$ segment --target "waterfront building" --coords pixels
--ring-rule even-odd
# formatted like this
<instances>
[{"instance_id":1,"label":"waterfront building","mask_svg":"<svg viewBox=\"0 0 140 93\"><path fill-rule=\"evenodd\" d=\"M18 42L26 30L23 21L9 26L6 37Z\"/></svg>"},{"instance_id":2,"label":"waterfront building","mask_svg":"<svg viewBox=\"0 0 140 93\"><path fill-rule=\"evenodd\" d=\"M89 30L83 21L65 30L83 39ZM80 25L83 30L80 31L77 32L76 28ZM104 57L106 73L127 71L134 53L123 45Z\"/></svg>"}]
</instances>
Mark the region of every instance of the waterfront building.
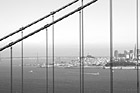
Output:
<instances>
[{"instance_id":1,"label":"waterfront building","mask_svg":"<svg viewBox=\"0 0 140 93\"><path fill-rule=\"evenodd\" d=\"M118 59L118 50L116 50L115 49L114 54L115 59Z\"/></svg>"},{"instance_id":2,"label":"waterfront building","mask_svg":"<svg viewBox=\"0 0 140 93\"><path fill-rule=\"evenodd\" d=\"M134 57L134 55L133 50L130 50L129 53L130 59L131 61Z\"/></svg>"}]
</instances>

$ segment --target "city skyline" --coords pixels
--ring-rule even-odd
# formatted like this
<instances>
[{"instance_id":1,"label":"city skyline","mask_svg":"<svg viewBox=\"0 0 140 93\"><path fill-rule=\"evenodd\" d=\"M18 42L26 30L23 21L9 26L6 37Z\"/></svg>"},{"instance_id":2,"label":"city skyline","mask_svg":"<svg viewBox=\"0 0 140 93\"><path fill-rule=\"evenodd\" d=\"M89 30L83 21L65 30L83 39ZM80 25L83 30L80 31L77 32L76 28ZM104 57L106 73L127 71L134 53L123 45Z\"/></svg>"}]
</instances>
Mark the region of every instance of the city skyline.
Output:
<instances>
[{"instance_id":1,"label":"city skyline","mask_svg":"<svg viewBox=\"0 0 140 93\"><path fill-rule=\"evenodd\" d=\"M69 0L56 1L56 0L47 1L45 0L11 0L13 1L5 0L0 0L0 11L2 11L0 19L1 28L0 29L0 71L0 92L5 93L50 93L48 92L57 93L89 93L93 92L102 93L139 93L140 89L139 82L139 76L140 64L139 59L140 55L139 40L139 5L140 4L139 0L77 0L75 4L71 5ZM2 37L14 31L15 32L3 38ZM7 39L10 36L14 34L15 33L17 34ZM63 6L64 8L58 9ZM45 19L43 18L49 17L49 18ZM58 10L62 10L61 12Z\"/></svg>"}]
</instances>

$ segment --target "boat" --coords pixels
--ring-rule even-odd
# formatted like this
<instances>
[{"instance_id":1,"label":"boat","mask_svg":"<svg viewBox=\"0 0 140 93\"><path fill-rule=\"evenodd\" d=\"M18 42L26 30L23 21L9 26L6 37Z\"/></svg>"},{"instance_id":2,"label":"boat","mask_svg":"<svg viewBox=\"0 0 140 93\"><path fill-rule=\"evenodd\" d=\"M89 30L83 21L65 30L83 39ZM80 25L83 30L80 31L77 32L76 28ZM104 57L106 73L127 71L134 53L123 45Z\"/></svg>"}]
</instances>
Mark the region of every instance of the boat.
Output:
<instances>
[{"instance_id":1,"label":"boat","mask_svg":"<svg viewBox=\"0 0 140 93\"><path fill-rule=\"evenodd\" d=\"M37 66L41 68L52 67L52 65L46 65L44 62L44 64Z\"/></svg>"},{"instance_id":2,"label":"boat","mask_svg":"<svg viewBox=\"0 0 140 93\"><path fill-rule=\"evenodd\" d=\"M31 73L34 71L32 70L28 71Z\"/></svg>"},{"instance_id":3,"label":"boat","mask_svg":"<svg viewBox=\"0 0 140 93\"><path fill-rule=\"evenodd\" d=\"M70 65L66 66L63 68L68 69L79 68L77 66Z\"/></svg>"},{"instance_id":4,"label":"boat","mask_svg":"<svg viewBox=\"0 0 140 93\"><path fill-rule=\"evenodd\" d=\"M86 73L84 74L93 75L99 75L99 72L95 72L97 73Z\"/></svg>"}]
</instances>

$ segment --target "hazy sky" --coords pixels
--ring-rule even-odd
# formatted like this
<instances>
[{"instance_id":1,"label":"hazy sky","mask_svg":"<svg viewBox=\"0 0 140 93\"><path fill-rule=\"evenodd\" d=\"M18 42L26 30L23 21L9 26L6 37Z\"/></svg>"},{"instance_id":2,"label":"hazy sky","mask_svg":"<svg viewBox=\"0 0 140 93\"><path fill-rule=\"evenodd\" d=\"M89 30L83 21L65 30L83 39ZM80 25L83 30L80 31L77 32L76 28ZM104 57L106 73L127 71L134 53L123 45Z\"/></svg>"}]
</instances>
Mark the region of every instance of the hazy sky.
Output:
<instances>
[{"instance_id":1,"label":"hazy sky","mask_svg":"<svg viewBox=\"0 0 140 93\"><path fill-rule=\"evenodd\" d=\"M20 28L21 27L26 25L36 20L65 5L73 1L74 0L0 0L0 9L1 13L0 18L0 37L2 37ZM111 0L98 0L97 2L84 9L84 18L85 48L85 55L87 54L91 54L97 56L104 56L109 55L109 20L109 1ZM113 41L114 49L117 49L121 51L126 50L133 49L135 45L136 41L136 0L113 0ZM79 14L77 13L63 20L55 25L55 54L58 55L78 55L79 41ZM24 45L25 55L28 54L34 54L39 53L40 55L44 55L45 53L45 30L29 38L24 41ZM52 18L50 16L49 18L30 28L24 31L24 35L26 35L35 30L45 25L46 24L51 22ZM66 14L80 6L80 0L79 2L64 10L60 12L55 15L55 19L57 19L62 16ZM1 42L0 45L3 46L11 41L15 41L17 39L21 37L20 33L16 35L15 36ZM15 55L16 54L20 53L20 43L14 46ZM48 28L49 36L49 46L51 49L51 27ZM84 4L85 4L92 0L84 0ZM2 53L7 52L10 50L7 50Z\"/></svg>"}]
</instances>

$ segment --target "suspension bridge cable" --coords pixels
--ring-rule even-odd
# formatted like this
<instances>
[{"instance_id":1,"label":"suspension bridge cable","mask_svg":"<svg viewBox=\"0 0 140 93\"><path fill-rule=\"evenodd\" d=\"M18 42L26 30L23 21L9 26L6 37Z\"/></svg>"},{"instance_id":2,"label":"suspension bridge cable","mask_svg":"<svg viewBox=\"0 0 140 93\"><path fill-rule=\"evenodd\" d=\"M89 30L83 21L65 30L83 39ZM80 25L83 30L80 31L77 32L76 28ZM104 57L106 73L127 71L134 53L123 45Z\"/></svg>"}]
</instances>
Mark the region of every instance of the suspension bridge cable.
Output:
<instances>
[{"instance_id":1,"label":"suspension bridge cable","mask_svg":"<svg viewBox=\"0 0 140 93\"><path fill-rule=\"evenodd\" d=\"M22 38L19 39L13 42L12 42L5 46L1 48L0 47L0 51L2 51L7 48L25 39L43 30L58 22L66 18L75 13L88 6L96 2L98 0L94 0L90 2L81 7L80 7L69 13L59 18L53 22L50 23L38 29L33 32L30 33Z\"/></svg>"},{"instance_id":2,"label":"suspension bridge cable","mask_svg":"<svg viewBox=\"0 0 140 93\"><path fill-rule=\"evenodd\" d=\"M82 88L82 76L81 78L82 74L81 72L83 71L81 70L82 68L81 55L81 11L79 11L79 60L80 72L80 93L83 93L81 92Z\"/></svg>"},{"instance_id":3,"label":"suspension bridge cable","mask_svg":"<svg viewBox=\"0 0 140 93\"><path fill-rule=\"evenodd\" d=\"M113 22L112 9L112 0L110 0L110 93L113 93L113 68L112 70L113 62L113 53L112 55L113 51Z\"/></svg>"},{"instance_id":4,"label":"suspension bridge cable","mask_svg":"<svg viewBox=\"0 0 140 93\"><path fill-rule=\"evenodd\" d=\"M84 22L83 13L83 9L81 11L81 35L82 43L81 41L82 49L82 93L84 93ZM81 0L81 6L83 7L83 0Z\"/></svg>"},{"instance_id":5,"label":"suspension bridge cable","mask_svg":"<svg viewBox=\"0 0 140 93\"><path fill-rule=\"evenodd\" d=\"M10 71L11 80L10 78L11 83L11 87L10 85L11 89L11 93L13 93L13 66L12 68L13 64L13 60L12 49L12 45L10 48L10 55L11 59L10 57L11 61L11 65L10 63L11 71L10 69L11 73Z\"/></svg>"},{"instance_id":6,"label":"suspension bridge cable","mask_svg":"<svg viewBox=\"0 0 140 93\"><path fill-rule=\"evenodd\" d=\"M136 34L137 47L137 93L139 93L139 46L138 43L139 45L138 40L139 42L138 38L139 40L138 36L139 32L138 34L139 27L138 29L139 22L137 21L139 20L138 15L138 0L136 0L136 27L137 33L136 31L137 36Z\"/></svg>"},{"instance_id":7,"label":"suspension bridge cable","mask_svg":"<svg viewBox=\"0 0 140 93\"><path fill-rule=\"evenodd\" d=\"M22 31L31 26L45 19L46 18L47 18L52 15L60 11L73 4L79 1L80 0L76 0L58 9L53 12L52 12L49 14L31 23L25 26L20 28L20 29L9 34L1 38L0 37L0 41L1 41L17 33Z\"/></svg>"},{"instance_id":8,"label":"suspension bridge cable","mask_svg":"<svg viewBox=\"0 0 140 93\"><path fill-rule=\"evenodd\" d=\"M46 29L46 93L48 93L48 29Z\"/></svg>"},{"instance_id":9,"label":"suspension bridge cable","mask_svg":"<svg viewBox=\"0 0 140 93\"><path fill-rule=\"evenodd\" d=\"M54 74L55 76L54 71L54 64L55 66L54 59L54 23L52 26L52 57L53 67L53 71L52 69L53 73L53 93L55 92L55 83ZM52 15L52 22L54 22L54 15Z\"/></svg>"},{"instance_id":10,"label":"suspension bridge cable","mask_svg":"<svg viewBox=\"0 0 140 93\"><path fill-rule=\"evenodd\" d=\"M23 39L21 42L21 93L23 93ZM21 31L21 38L23 38L23 31Z\"/></svg>"}]
</instances>

